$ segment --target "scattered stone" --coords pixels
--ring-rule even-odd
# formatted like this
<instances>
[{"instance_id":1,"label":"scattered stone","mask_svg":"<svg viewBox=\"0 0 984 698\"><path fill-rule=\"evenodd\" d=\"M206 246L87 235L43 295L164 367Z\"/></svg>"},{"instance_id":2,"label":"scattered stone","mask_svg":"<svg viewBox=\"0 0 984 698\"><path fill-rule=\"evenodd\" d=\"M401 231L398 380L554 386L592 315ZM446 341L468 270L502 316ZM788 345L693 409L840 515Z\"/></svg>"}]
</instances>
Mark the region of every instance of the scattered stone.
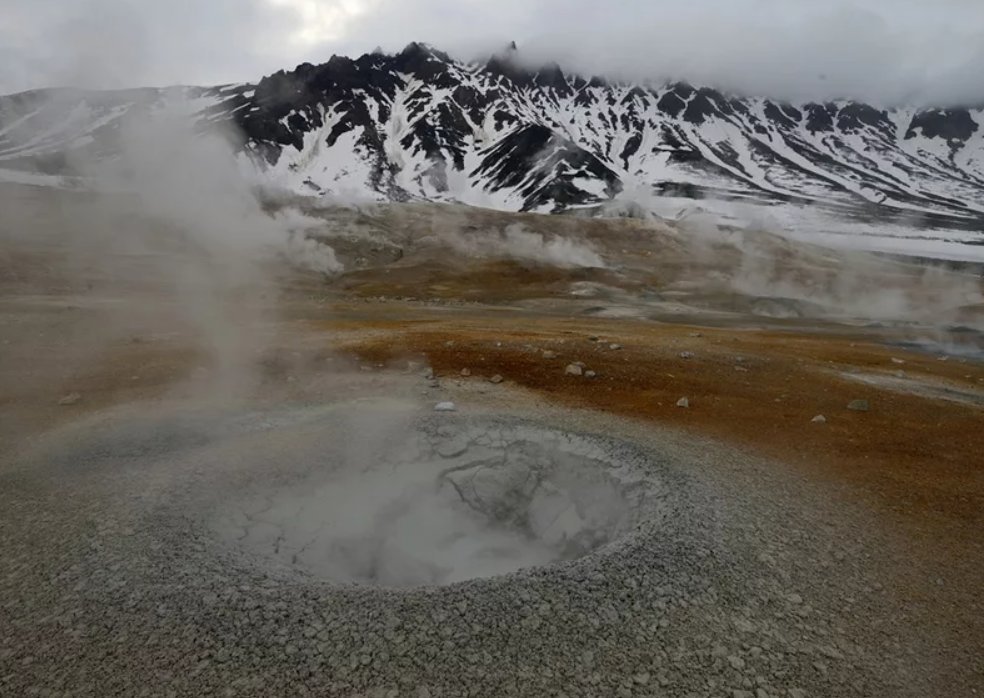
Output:
<instances>
[{"instance_id":1,"label":"scattered stone","mask_svg":"<svg viewBox=\"0 0 984 698\"><path fill-rule=\"evenodd\" d=\"M813 423L822 424L827 422L825 416L821 414L822 415L817 415L810 421Z\"/></svg>"},{"instance_id":2,"label":"scattered stone","mask_svg":"<svg viewBox=\"0 0 984 698\"><path fill-rule=\"evenodd\" d=\"M584 372L584 376L587 378L594 378L598 375L595 371L591 370L588 370Z\"/></svg>"},{"instance_id":3,"label":"scattered stone","mask_svg":"<svg viewBox=\"0 0 984 698\"><path fill-rule=\"evenodd\" d=\"M583 375L583 369L580 365L576 364L569 364L565 369L565 374L568 375L580 376Z\"/></svg>"},{"instance_id":4,"label":"scattered stone","mask_svg":"<svg viewBox=\"0 0 984 698\"><path fill-rule=\"evenodd\" d=\"M460 371L460 375L464 377L468 377L471 376L471 372L469 368L464 368Z\"/></svg>"},{"instance_id":5,"label":"scattered stone","mask_svg":"<svg viewBox=\"0 0 984 698\"><path fill-rule=\"evenodd\" d=\"M892 363L900 365L904 365L906 363L905 360L900 359L896 358L892 357L894 358L891 358Z\"/></svg>"},{"instance_id":6,"label":"scattered stone","mask_svg":"<svg viewBox=\"0 0 984 698\"><path fill-rule=\"evenodd\" d=\"M743 372L747 373L748 369L742 366L734 366L734 370L737 372Z\"/></svg>"},{"instance_id":7,"label":"scattered stone","mask_svg":"<svg viewBox=\"0 0 984 698\"><path fill-rule=\"evenodd\" d=\"M742 658L735 655L731 655L728 657L728 661L732 668L737 670L741 670L745 668L745 662Z\"/></svg>"},{"instance_id":8,"label":"scattered stone","mask_svg":"<svg viewBox=\"0 0 984 698\"><path fill-rule=\"evenodd\" d=\"M680 359L689 359L694 358L695 354L692 352L688 351L684 351L679 354Z\"/></svg>"},{"instance_id":9,"label":"scattered stone","mask_svg":"<svg viewBox=\"0 0 984 698\"><path fill-rule=\"evenodd\" d=\"M494 375L489 379L491 383L495 384L499 384L503 382L504 380L503 376L497 374L495 375Z\"/></svg>"},{"instance_id":10,"label":"scattered stone","mask_svg":"<svg viewBox=\"0 0 984 698\"><path fill-rule=\"evenodd\" d=\"M66 395L59 400L57 404L64 406L69 406L77 404L81 400L81 396L78 392L74 392Z\"/></svg>"},{"instance_id":11,"label":"scattered stone","mask_svg":"<svg viewBox=\"0 0 984 698\"><path fill-rule=\"evenodd\" d=\"M456 407L455 403L448 401L442 402L436 404L433 411L442 412L452 412L456 411Z\"/></svg>"},{"instance_id":12,"label":"scattered stone","mask_svg":"<svg viewBox=\"0 0 984 698\"><path fill-rule=\"evenodd\" d=\"M848 404L847 409L852 411L865 412L869 411L870 407L868 400L858 399L857 400L853 400Z\"/></svg>"},{"instance_id":13,"label":"scattered stone","mask_svg":"<svg viewBox=\"0 0 984 698\"><path fill-rule=\"evenodd\" d=\"M548 359L554 359L558 357L557 353L551 350L545 350L541 353L543 353L543 358Z\"/></svg>"},{"instance_id":14,"label":"scattered stone","mask_svg":"<svg viewBox=\"0 0 984 698\"><path fill-rule=\"evenodd\" d=\"M682 408L689 408L690 404L687 397L682 397L677 401L676 406Z\"/></svg>"},{"instance_id":15,"label":"scattered stone","mask_svg":"<svg viewBox=\"0 0 984 698\"><path fill-rule=\"evenodd\" d=\"M613 351L620 350L622 349L622 344L613 343L609 345L609 349Z\"/></svg>"}]
</instances>

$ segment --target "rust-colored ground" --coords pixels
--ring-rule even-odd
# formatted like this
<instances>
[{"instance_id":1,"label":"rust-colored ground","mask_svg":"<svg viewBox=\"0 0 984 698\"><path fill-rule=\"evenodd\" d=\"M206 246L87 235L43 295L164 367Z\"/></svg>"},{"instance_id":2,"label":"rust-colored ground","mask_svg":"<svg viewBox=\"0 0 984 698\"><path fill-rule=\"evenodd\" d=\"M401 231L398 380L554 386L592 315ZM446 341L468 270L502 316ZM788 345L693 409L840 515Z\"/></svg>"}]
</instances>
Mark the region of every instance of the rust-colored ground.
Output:
<instances>
[{"instance_id":1,"label":"rust-colored ground","mask_svg":"<svg viewBox=\"0 0 984 698\"><path fill-rule=\"evenodd\" d=\"M729 441L816 476L849 483L888 512L932 538L944 531L951 543L956 536L971 544L984 528L984 407L904 393L859 383L841 374L850 371L895 376L901 370L913 382L945 385L979 394L984 388L984 369L979 365L893 349L853 336L702 328L624 321L596 321L537 318L530 328L528 318L486 313L480 317L433 323L352 343L348 348L375 362L400 359L417 354L425 356L439 375L458 376L464 367L473 372L469 380L484 380L496 374L559 403L669 424ZM575 361L598 373L595 379L566 375L563 369ZM866 413L847 410L849 401L867 398L872 409ZM689 398L689 409L675 406L680 397ZM543 350L555 351L558 358L544 359ZM825 425L810 421L822 413ZM693 352L693 358L680 358L681 352Z\"/></svg>"},{"instance_id":2,"label":"rust-colored ground","mask_svg":"<svg viewBox=\"0 0 984 698\"><path fill-rule=\"evenodd\" d=\"M243 322L245 339L262 338L248 353L262 396L320 400L332 389L328 374L351 359L405 369L407 360L424 360L442 380L485 381L495 374L553 404L668 426L764 456L779 482L790 472L860 501L904 541L897 565L919 567L900 594L900 612L913 613L909 600L922 606L920 621L939 622L972 652L984 642L984 617L976 597L984 579L984 364L893 348L888 342L904 339L889 327L854 329L821 319L778 320L747 313L760 294L705 282L743 265L736 252L715 250L699 267L681 236L663 235L639 223L584 222L583 238L617 259L608 269L564 269L513 260L471 260L429 247L415 256L403 228L412 224L426 231L449 223L429 210L373 222L375 232L392 230L393 260L359 266L357 260L390 253L388 247L352 250L347 273L330 281L290 270L235 298L230 306L263 306ZM206 332L195 321L192 304L169 284L172 268L150 253L113 260L33 243L0 251L0 441L0 447L42 437L47 430L104 408L176 394L212 369ZM789 256L780 246L766 272L811 274L819 289L838 280L841 267ZM921 275L907 267L877 277L865 270L852 296L893 283L921 284ZM522 217L526 225L568 231L569 218ZM476 209L463 222L483 230L502 221ZM566 375L565 366L579 361L597 377ZM592 314L596 310L628 311L628 317L605 319ZM849 411L847 404L861 398L871 403L868 412ZM77 391L79 403L59 406L59 398ZM597 287L594 296L575 295L584 286ZM961 310L979 318L984 306ZM889 381L882 385L860 382L864 377ZM681 289L692 294L677 309ZM689 398L689 408L675 406L681 397Z\"/></svg>"}]
</instances>

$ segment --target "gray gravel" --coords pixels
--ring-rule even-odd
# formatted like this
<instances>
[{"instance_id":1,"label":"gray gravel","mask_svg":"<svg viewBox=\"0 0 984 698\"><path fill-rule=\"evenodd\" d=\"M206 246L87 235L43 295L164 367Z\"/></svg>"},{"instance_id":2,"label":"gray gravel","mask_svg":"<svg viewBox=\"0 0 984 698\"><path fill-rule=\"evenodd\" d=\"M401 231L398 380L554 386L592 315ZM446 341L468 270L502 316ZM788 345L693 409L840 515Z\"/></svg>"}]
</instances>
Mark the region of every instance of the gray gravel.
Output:
<instances>
[{"instance_id":1,"label":"gray gravel","mask_svg":"<svg viewBox=\"0 0 984 698\"><path fill-rule=\"evenodd\" d=\"M891 601L870 572L877 536L846 537L857 524L846 507L835 521L818 522L830 500L805 498L801 482L777 483L769 492L748 490L743 483L758 476L749 460L704 444L686 443L632 427L605 429L607 436L589 434L599 418L542 411L521 422L464 408L458 413L434 414L428 406L388 413L365 403L356 409L306 406L251 413L142 414L129 410L71 428L6 464L0 482L0 695L445 696L811 696L932 695L933 664L923 658L931 639L914 637L892 611ZM603 461L642 475L657 506L613 540L582 557L511 574L444 586L399 589L339 584L305 569L236 545L216 533L215 518L228 502L269 489L302 485L338 453L368 459L410 433L476 426L535 424L592 445Z\"/></svg>"}]
</instances>

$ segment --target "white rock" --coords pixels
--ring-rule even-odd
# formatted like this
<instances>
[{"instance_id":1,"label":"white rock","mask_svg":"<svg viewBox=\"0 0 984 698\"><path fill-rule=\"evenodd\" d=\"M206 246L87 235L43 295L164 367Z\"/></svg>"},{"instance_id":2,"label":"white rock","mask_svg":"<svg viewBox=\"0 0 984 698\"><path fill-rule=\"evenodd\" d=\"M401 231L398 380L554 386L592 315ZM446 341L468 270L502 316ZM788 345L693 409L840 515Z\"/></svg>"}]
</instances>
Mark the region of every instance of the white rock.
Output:
<instances>
[{"instance_id":1,"label":"white rock","mask_svg":"<svg viewBox=\"0 0 984 698\"><path fill-rule=\"evenodd\" d=\"M613 343L609 345L609 349L614 351L622 349L622 345L617 343Z\"/></svg>"},{"instance_id":2,"label":"white rock","mask_svg":"<svg viewBox=\"0 0 984 698\"><path fill-rule=\"evenodd\" d=\"M449 401L445 402L441 402L436 404L433 411L442 412L452 412L457 410L456 405L452 402Z\"/></svg>"},{"instance_id":3,"label":"white rock","mask_svg":"<svg viewBox=\"0 0 984 698\"><path fill-rule=\"evenodd\" d=\"M503 376L497 374L495 375L494 375L489 379L491 383L495 384L499 384L503 382L504 380Z\"/></svg>"},{"instance_id":4,"label":"white rock","mask_svg":"<svg viewBox=\"0 0 984 698\"><path fill-rule=\"evenodd\" d=\"M692 352L688 351L684 351L679 354L680 359L689 359L694 358L695 354Z\"/></svg>"},{"instance_id":5,"label":"white rock","mask_svg":"<svg viewBox=\"0 0 984 698\"><path fill-rule=\"evenodd\" d=\"M471 376L471 372L469 368L464 368L460 371L460 375L464 377L468 377Z\"/></svg>"},{"instance_id":6,"label":"white rock","mask_svg":"<svg viewBox=\"0 0 984 698\"><path fill-rule=\"evenodd\" d=\"M576 364L569 364L565 369L565 374L570 375L579 376L583 375L583 368Z\"/></svg>"},{"instance_id":7,"label":"white rock","mask_svg":"<svg viewBox=\"0 0 984 698\"><path fill-rule=\"evenodd\" d=\"M588 378L594 378L598 375L595 371L591 370L588 370L584 372L584 376Z\"/></svg>"},{"instance_id":8,"label":"white rock","mask_svg":"<svg viewBox=\"0 0 984 698\"><path fill-rule=\"evenodd\" d=\"M57 405L68 406L73 405L77 403L81 400L81 394L73 392L64 396L58 401Z\"/></svg>"},{"instance_id":9,"label":"white rock","mask_svg":"<svg viewBox=\"0 0 984 698\"><path fill-rule=\"evenodd\" d=\"M818 424L826 423L826 419L824 415L817 415L810 421L813 423L820 423Z\"/></svg>"},{"instance_id":10,"label":"white rock","mask_svg":"<svg viewBox=\"0 0 984 698\"><path fill-rule=\"evenodd\" d=\"M683 408L689 408L690 404L687 397L682 397L677 401L676 406Z\"/></svg>"}]
</instances>

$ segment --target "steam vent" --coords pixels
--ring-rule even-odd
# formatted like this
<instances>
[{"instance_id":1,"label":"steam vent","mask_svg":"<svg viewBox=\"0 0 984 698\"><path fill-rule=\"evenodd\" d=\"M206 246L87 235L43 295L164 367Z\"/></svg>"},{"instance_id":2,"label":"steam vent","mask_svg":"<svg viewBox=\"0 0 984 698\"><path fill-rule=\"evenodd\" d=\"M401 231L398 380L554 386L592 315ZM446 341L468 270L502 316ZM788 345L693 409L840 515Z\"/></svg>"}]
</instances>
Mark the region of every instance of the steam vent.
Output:
<instances>
[{"instance_id":1,"label":"steam vent","mask_svg":"<svg viewBox=\"0 0 984 698\"><path fill-rule=\"evenodd\" d=\"M470 422L448 417L406 424L406 434L392 434L385 450L360 453L342 443L326 447L318 458L290 479L261 483L217 518L217 529L228 541L256 558L335 582L400 587L444 585L555 565L569 565L582 558L622 544L644 526L653 526L666 518L666 492L655 469L642 453L619 452L605 441L508 421ZM385 415L365 414L368 423L385 422Z\"/></svg>"},{"instance_id":2,"label":"steam vent","mask_svg":"<svg viewBox=\"0 0 984 698\"><path fill-rule=\"evenodd\" d=\"M187 3L100 0L98 13L79 0L0 1L0 698L984 698L984 53L984 2L784 2L782 13L744 12L742 2L521 3L291 0L203 3L188 32ZM350 57L323 54L330 43L358 46L355 33L387 30L367 45L419 30L428 14L445 23L462 55L417 42ZM494 50L478 34L508 25L545 43ZM122 88L132 70L181 84ZM250 82L195 85L197 77L227 74ZM249 75L257 60L277 72Z\"/></svg>"}]
</instances>

